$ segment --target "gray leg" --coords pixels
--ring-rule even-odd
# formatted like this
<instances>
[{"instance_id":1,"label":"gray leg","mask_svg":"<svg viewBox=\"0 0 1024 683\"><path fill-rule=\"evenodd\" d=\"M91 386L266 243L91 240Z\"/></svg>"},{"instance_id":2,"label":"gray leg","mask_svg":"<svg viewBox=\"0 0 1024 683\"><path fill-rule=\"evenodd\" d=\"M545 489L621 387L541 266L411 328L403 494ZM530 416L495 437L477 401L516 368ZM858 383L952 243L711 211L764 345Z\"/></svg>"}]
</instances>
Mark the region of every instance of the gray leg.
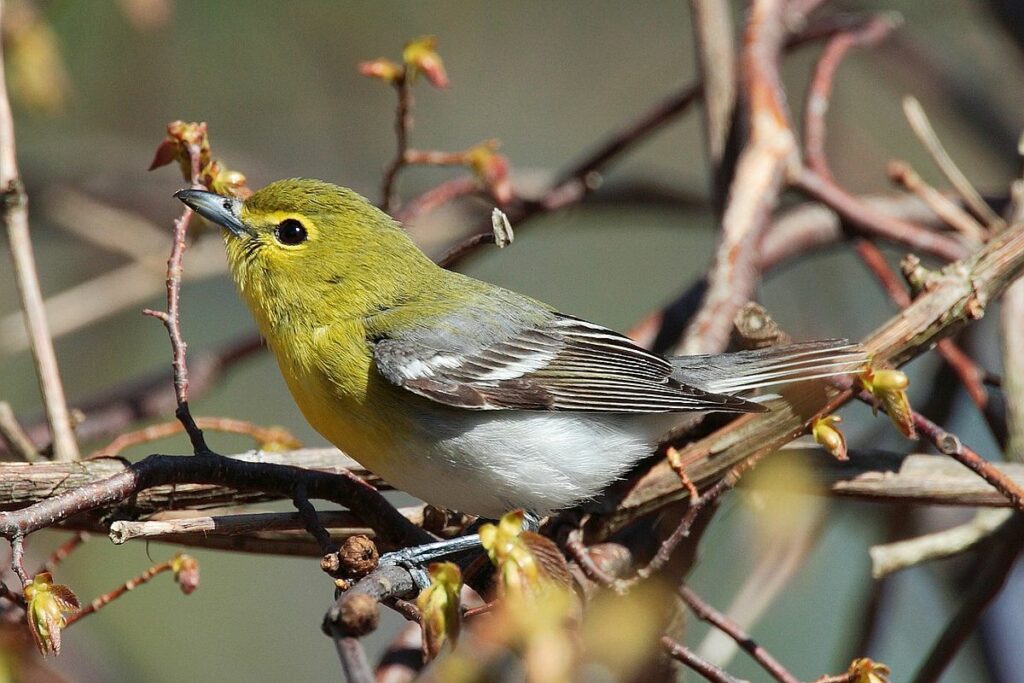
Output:
<instances>
[{"instance_id":1,"label":"gray leg","mask_svg":"<svg viewBox=\"0 0 1024 683\"><path fill-rule=\"evenodd\" d=\"M429 577L423 568L429 563L439 559L471 550L480 549L480 540L479 535L474 533L446 540L411 547L387 553L380 558L379 563L384 564L398 565L409 570L417 587L421 590L429 585ZM539 531L540 519L536 514L528 511L524 513L523 524L524 530L534 532Z\"/></svg>"},{"instance_id":2,"label":"gray leg","mask_svg":"<svg viewBox=\"0 0 1024 683\"><path fill-rule=\"evenodd\" d=\"M423 567L434 560L467 551L480 548L479 534L471 534L455 538L407 548L387 553L380 558L379 563L402 566L409 570L417 587L421 590L429 585L429 579Z\"/></svg>"}]
</instances>

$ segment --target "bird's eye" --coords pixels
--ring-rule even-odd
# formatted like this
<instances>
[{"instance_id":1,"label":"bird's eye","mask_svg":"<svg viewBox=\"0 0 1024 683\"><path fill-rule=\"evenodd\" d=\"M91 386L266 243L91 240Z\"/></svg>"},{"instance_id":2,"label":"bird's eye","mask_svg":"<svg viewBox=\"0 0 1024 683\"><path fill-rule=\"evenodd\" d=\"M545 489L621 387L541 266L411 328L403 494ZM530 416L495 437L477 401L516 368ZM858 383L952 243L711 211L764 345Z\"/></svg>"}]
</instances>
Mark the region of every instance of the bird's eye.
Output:
<instances>
[{"instance_id":1,"label":"bird's eye","mask_svg":"<svg viewBox=\"0 0 1024 683\"><path fill-rule=\"evenodd\" d=\"M293 219L285 219L275 228L275 235L278 241L285 245L293 246L303 243L307 238L307 231L300 221Z\"/></svg>"}]
</instances>

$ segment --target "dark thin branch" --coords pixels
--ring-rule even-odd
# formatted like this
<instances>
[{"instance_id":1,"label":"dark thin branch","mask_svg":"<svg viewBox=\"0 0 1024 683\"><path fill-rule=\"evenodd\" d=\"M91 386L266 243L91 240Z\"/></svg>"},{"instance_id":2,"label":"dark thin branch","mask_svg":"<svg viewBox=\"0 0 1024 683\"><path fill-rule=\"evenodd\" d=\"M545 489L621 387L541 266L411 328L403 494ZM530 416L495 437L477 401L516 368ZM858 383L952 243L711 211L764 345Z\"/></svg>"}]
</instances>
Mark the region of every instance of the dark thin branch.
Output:
<instances>
[{"instance_id":1,"label":"dark thin branch","mask_svg":"<svg viewBox=\"0 0 1024 683\"><path fill-rule=\"evenodd\" d=\"M1015 514L994 533L985 550L979 551L970 583L963 595L963 601L914 677L914 683L932 683L939 680L943 673L974 631L983 613L1000 592L1024 545L1024 515Z\"/></svg>"},{"instance_id":2,"label":"dark thin branch","mask_svg":"<svg viewBox=\"0 0 1024 683\"><path fill-rule=\"evenodd\" d=\"M386 501L376 489L349 473L333 474L268 463L242 461L224 457L202 457L151 455L108 478L70 490L15 511L0 513L0 535L12 539L51 526L76 514L116 504L157 485L194 483L227 485L241 490L259 490L291 498L298 484L304 484L309 496L345 505L361 517L378 533L393 542L403 544L418 544L435 540L430 534L413 524Z\"/></svg>"},{"instance_id":3,"label":"dark thin branch","mask_svg":"<svg viewBox=\"0 0 1024 683\"><path fill-rule=\"evenodd\" d=\"M396 150L395 155L384 172L381 189L381 201L380 208L387 213L391 212L394 206L395 200L396 181L399 173L406 164L406 152L408 148L409 133L412 127L413 121L411 112L413 99L407 71L404 66L402 72L394 82L397 98L394 128L396 139Z\"/></svg>"},{"instance_id":4,"label":"dark thin branch","mask_svg":"<svg viewBox=\"0 0 1024 683\"><path fill-rule=\"evenodd\" d=\"M749 683L741 679L737 678L697 655L686 647L667 636L662 636L660 641L663 648L672 658L680 662L713 683Z\"/></svg>"},{"instance_id":5,"label":"dark thin branch","mask_svg":"<svg viewBox=\"0 0 1024 683\"><path fill-rule=\"evenodd\" d=\"M297 483L293 495L293 503L300 515L308 532L315 538L321 549L322 553L326 555L337 552L338 548L320 519L314 506L310 503L307 492L307 486L303 480Z\"/></svg>"},{"instance_id":6,"label":"dark thin branch","mask_svg":"<svg viewBox=\"0 0 1024 683\"><path fill-rule=\"evenodd\" d=\"M730 637L759 664L768 674L781 683L799 683L798 679L791 673L766 650L755 642L740 626L706 602L690 588L684 585L679 588L678 593L683 600L700 619L709 623Z\"/></svg>"},{"instance_id":7,"label":"dark thin branch","mask_svg":"<svg viewBox=\"0 0 1024 683\"><path fill-rule=\"evenodd\" d=\"M196 455L206 455L211 454L201 430L195 423L188 406L189 377L186 359L187 345L181 333L180 322L180 293L183 270L183 259L187 244L188 227L193 213L192 209L186 206L181 215L174 223L173 240L167 268L167 311L157 311L146 309L144 313L160 320L167 330L171 342L172 356L173 382L177 406L174 413L185 429ZM199 181L201 170L201 151L197 143L189 143L187 147L190 164L190 188L207 190Z\"/></svg>"},{"instance_id":8,"label":"dark thin branch","mask_svg":"<svg viewBox=\"0 0 1024 683\"><path fill-rule=\"evenodd\" d=\"M1009 500L1016 509L1024 511L1024 489L992 464L963 443L957 436L945 430L924 416L914 412L912 415L915 428L938 448L944 454L952 457L984 479Z\"/></svg>"}]
</instances>

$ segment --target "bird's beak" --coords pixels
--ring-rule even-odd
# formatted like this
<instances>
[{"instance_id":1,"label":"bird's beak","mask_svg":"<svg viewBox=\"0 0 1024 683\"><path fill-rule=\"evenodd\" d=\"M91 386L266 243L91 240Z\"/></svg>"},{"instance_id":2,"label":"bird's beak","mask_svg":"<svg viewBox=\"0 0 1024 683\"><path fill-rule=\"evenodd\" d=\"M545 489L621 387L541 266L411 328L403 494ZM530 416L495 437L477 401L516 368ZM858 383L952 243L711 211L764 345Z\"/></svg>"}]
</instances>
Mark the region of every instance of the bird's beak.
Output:
<instances>
[{"instance_id":1,"label":"bird's beak","mask_svg":"<svg viewBox=\"0 0 1024 683\"><path fill-rule=\"evenodd\" d=\"M254 232L242 223L239 218L240 200L206 191L190 189L181 189L173 195L204 218L224 227L236 236L246 238L255 236Z\"/></svg>"}]
</instances>

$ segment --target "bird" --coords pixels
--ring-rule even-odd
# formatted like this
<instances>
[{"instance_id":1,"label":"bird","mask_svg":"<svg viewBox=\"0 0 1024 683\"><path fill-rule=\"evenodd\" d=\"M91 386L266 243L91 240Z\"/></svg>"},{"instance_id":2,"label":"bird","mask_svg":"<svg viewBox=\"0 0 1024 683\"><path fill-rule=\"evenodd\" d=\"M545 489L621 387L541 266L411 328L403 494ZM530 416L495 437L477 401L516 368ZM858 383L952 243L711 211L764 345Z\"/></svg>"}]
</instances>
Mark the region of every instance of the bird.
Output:
<instances>
[{"instance_id":1,"label":"bird","mask_svg":"<svg viewBox=\"0 0 1024 683\"><path fill-rule=\"evenodd\" d=\"M308 423L326 439L392 485L432 505L491 519L518 508L538 518L594 498L641 460L653 455L662 435L701 414L765 412L766 407L748 394L761 387L855 372L866 360L861 347L842 339L819 340L745 352L673 357L656 355L611 329L558 311L530 297L440 267L425 255L396 221L354 191L317 179L288 179L275 181L243 200L197 189L178 190L175 196L208 221L222 227L231 276L275 358L291 394Z\"/></svg>"}]
</instances>

